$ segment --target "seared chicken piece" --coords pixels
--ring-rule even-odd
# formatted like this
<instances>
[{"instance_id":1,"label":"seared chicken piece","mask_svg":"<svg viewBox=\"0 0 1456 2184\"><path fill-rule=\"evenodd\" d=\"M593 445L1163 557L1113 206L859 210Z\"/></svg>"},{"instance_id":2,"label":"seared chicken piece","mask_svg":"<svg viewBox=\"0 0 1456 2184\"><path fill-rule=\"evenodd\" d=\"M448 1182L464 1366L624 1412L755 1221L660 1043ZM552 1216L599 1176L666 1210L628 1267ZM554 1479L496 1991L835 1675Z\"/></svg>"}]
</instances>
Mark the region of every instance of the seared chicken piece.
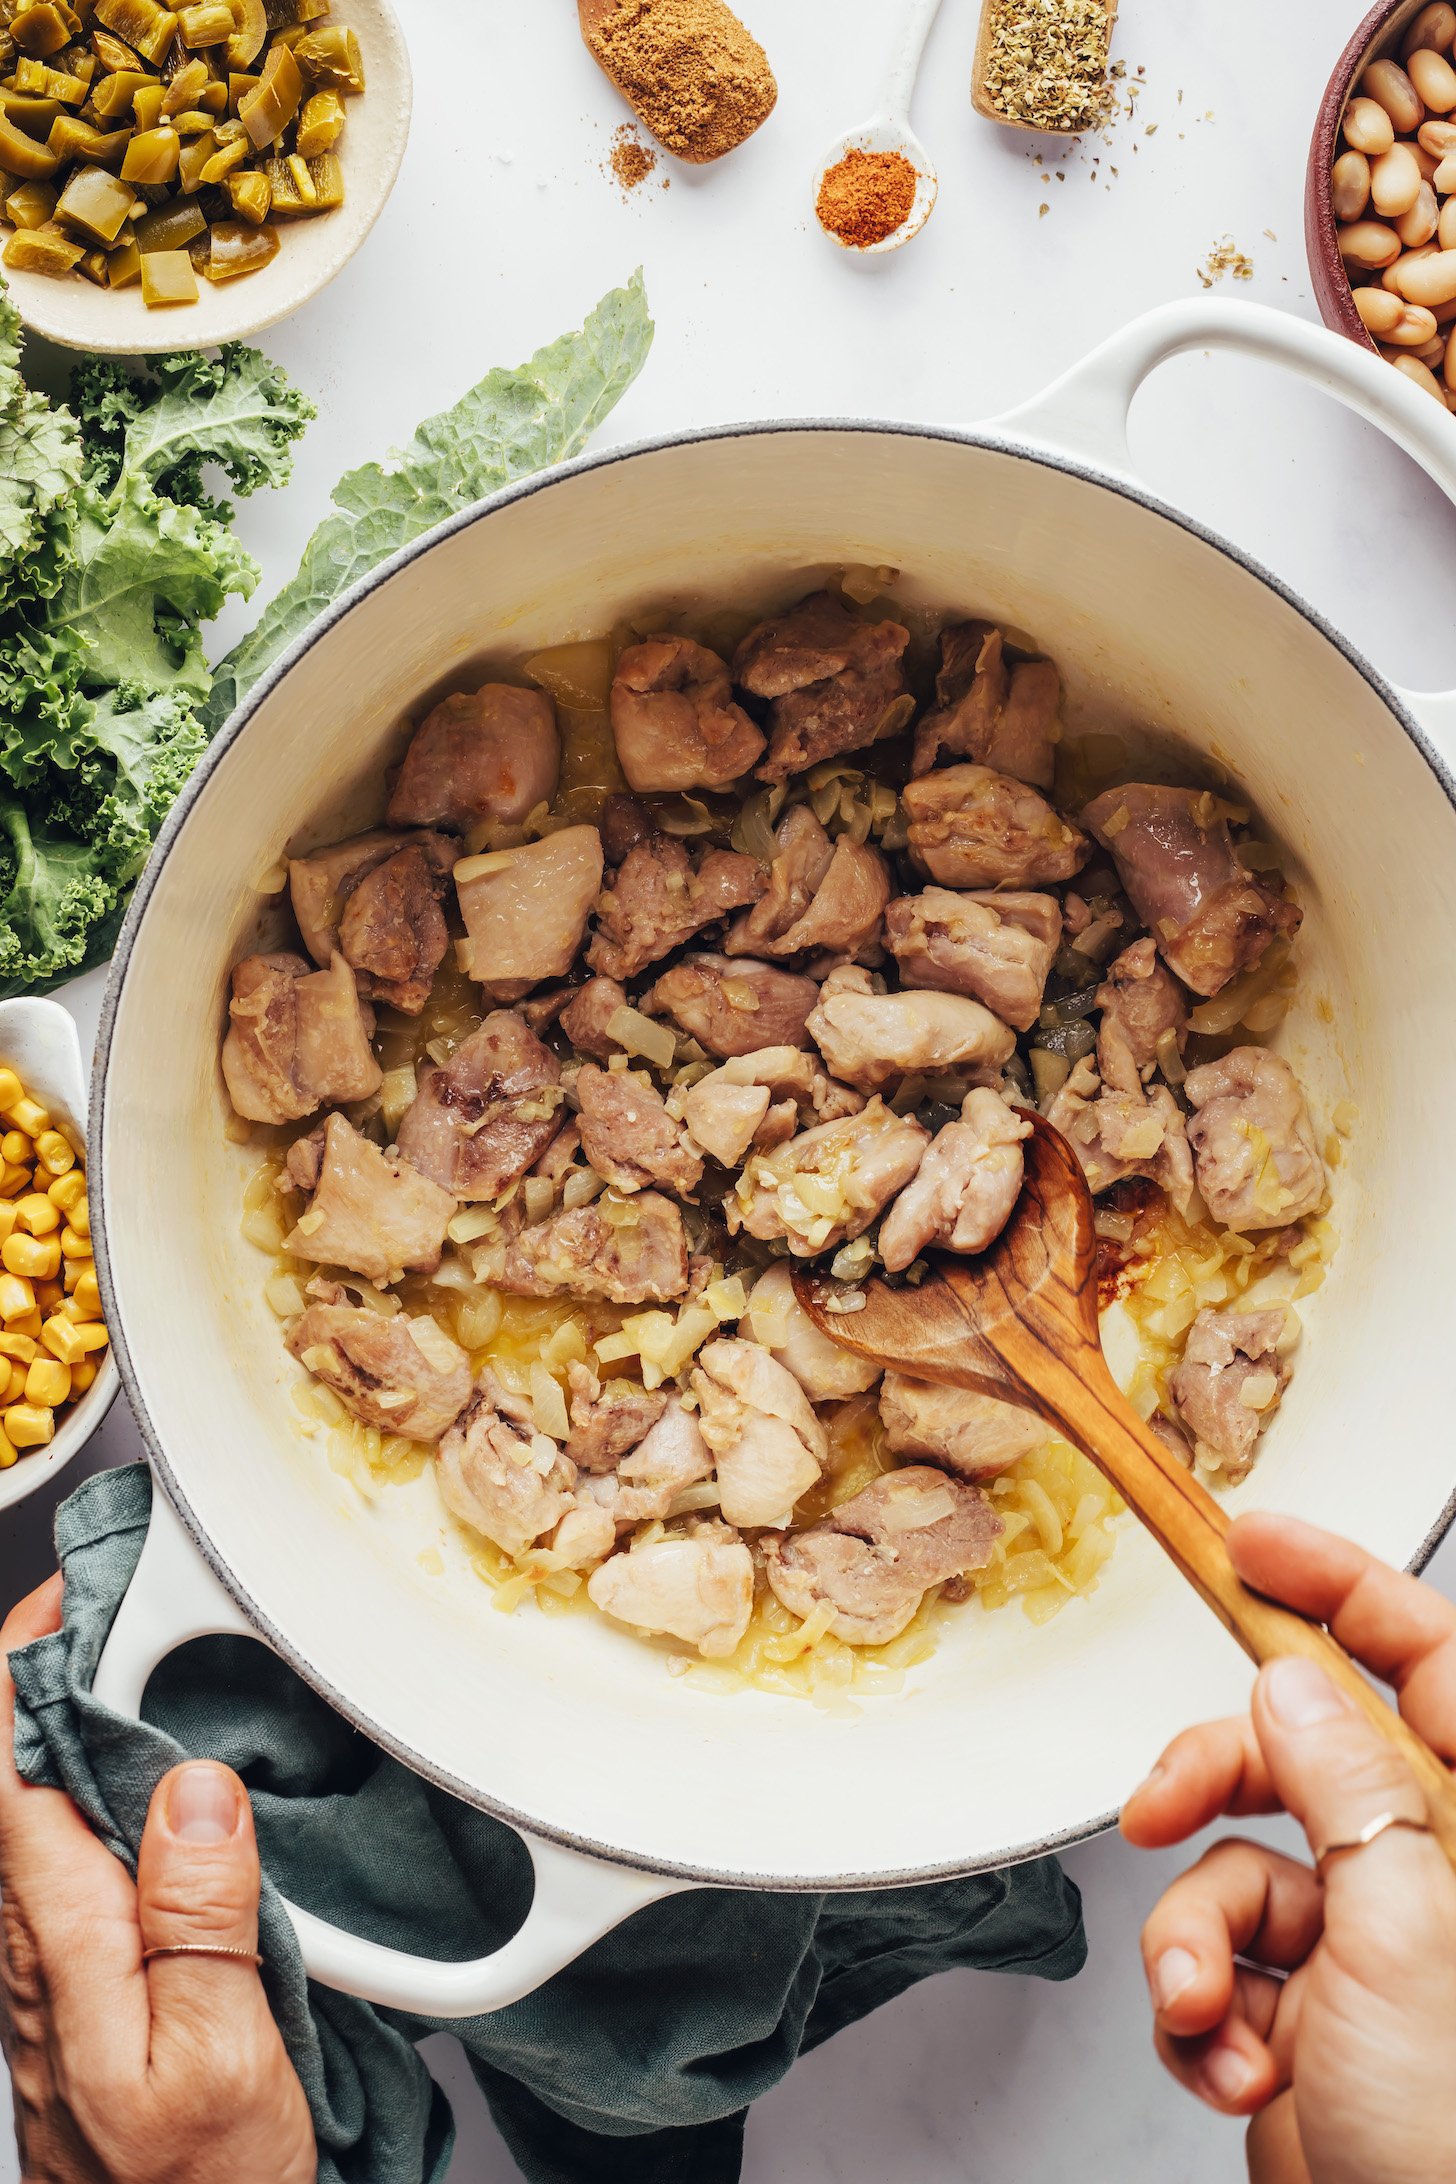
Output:
<instances>
[{"instance_id":1,"label":"seared chicken piece","mask_svg":"<svg viewBox=\"0 0 1456 2184\"><path fill-rule=\"evenodd\" d=\"M393 827L436 827L461 835L487 820L518 826L535 807L555 797L560 765L560 743L552 701L541 691L487 683L474 693L453 693L431 711L413 737L388 805L388 823Z\"/></svg>"},{"instance_id":2,"label":"seared chicken piece","mask_svg":"<svg viewBox=\"0 0 1456 2184\"><path fill-rule=\"evenodd\" d=\"M702 1348L690 1385L699 1405L699 1424L703 1439L716 1456L722 1515L731 1524L754 1526L786 1524L798 1499L819 1480L827 1452L827 1438L798 1381L757 1343L725 1338L711 1341Z\"/></svg>"},{"instance_id":3,"label":"seared chicken piece","mask_svg":"<svg viewBox=\"0 0 1456 2184\"><path fill-rule=\"evenodd\" d=\"M373 1012L360 999L354 974L341 954L335 953L329 970L315 971L305 958L289 953L250 956L233 967L229 1028L222 1050L222 1069L232 1106L246 1120L278 1125L307 1116L325 1103L361 1101L377 1091L383 1074L368 1044L374 1029Z\"/></svg>"},{"instance_id":4,"label":"seared chicken piece","mask_svg":"<svg viewBox=\"0 0 1456 2184\"><path fill-rule=\"evenodd\" d=\"M404 1270L432 1275L440 1264L446 1227L456 1208L455 1198L402 1159L392 1159L356 1131L342 1114L333 1113L320 1132L293 1145L287 1165L291 1181L313 1192L309 1208L284 1243L284 1250L318 1264L350 1268L377 1285L398 1279Z\"/></svg>"},{"instance_id":5,"label":"seared chicken piece","mask_svg":"<svg viewBox=\"0 0 1456 2184\"><path fill-rule=\"evenodd\" d=\"M564 1117L558 1060L513 1012L497 1009L464 1040L446 1063L419 1069L417 1095L400 1122L398 1137L399 1152L421 1173L460 1200L496 1199L533 1167L554 1139Z\"/></svg>"},{"instance_id":6,"label":"seared chicken piece","mask_svg":"<svg viewBox=\"0 0 1456 2184\"><path fill-rule=\"evenodd\" d=\"M1117 1091L1137 1091L1157 1060L1159 1040L1172 1031L1180 1056L1187 1042L1187 1011L1180 987L1158 959L1153 941L1146 937L1124 950L1108 967L1105 981L1099 988L1095 1000L1102 1011L1097 1050L1098 1065L1104 1084Z\"/></svg>"},{"instance_id":7,"label":"seared chicken piece","mask_svg":"<svg viewBox=\"0 0 1456 2184\"><path fill-rule=\"evenodd\" d=\"M1004 887L1021 890L1070 879L1086 864L1091 846L1083 832L1060 818L1037 790L986 765L952 765L908 783L903 793L911 856L919 868L945 887L972 889Z\"/></svg>"},{"instance_id":8,"label":"seared chicken piece","mask_svg":"<svg viewBox=\"0 0 1456 2184\"><path fill-rule=\"evenodd\" d=\"M766 1046L808 1047L809 1039L804 1023L819 998L819 987L813 980L792 975L764 963L698 953L686 958L660 977L641 1005L645 1014L666 1015L709 1052L720 1057L744 1056Z\"/></svg>"},{"instance_id":9,"label":"seared chicken piece","mask_svg":"<svg viewBox=\"0 0 1456 2184\"><path fill-rule=\"evenodd\" d=\"M896 1117L876 1096L861 1113L807 1130L772 1152L751 1156L723 1207L731 1233L741 1227L762 1240L786 1239L793 1256L810 1256L859 1235L917 1171L931 1135L913 1119Z\"/></svg>"},{"instance_id":10,"label":"seared chicken piece","mask_svg":"<svg viewBox=\"0 0 1456 2184\"><path fill-rule=\"evenodd\" d=\"M588 1578L587 1591L594 1604L619 1621L649 1633L665 1632L696 1646L705 1659L730 1656L744 1637L752 1608L753 1564L748 1548L726 1526L704 1526L694 1535L679 1535L611 1557Z\"/></svg>"},{"instance_id":11,"label":"seared chicken piece","mask_svg":"<svg viewBox=\"0 0 1456 2184\"><path fill-rule=\"evenodd\" d=\"M744 1158L769 1111L772 1096L768 1086L725 1082L720 1072L714 1072L683 1095L682 1106L692 1142L725 1168L737 1167Z\"/></svg>"},{"instance_id":12,"label":"seared chicken piece","mask_svg":"<svg viewBox=\"0 0 1456 2184\"><path fill-rule=\"evenodd\" d=\"M564 976L574 959L602 881L603 859L600 837L595 827L577 825L506 851L460 860L453 871L468 938L459 948L466 974L480 981L487 999L507 1003L520 999L539 981Z\"/></svg>"},{"instance_id":13,"label":"seared chicken piece","mask_svg":"<svg viewBox=\"0 0 1456 2184\"><path fill-rule=\"evenodd\" d=\"M1257 1439L1277 1408L1290 1375L1285 1353L1287 1316L1283 1309L1244 1313L1204 1309L1191 1326L1182 1358L1169 1375L1168 1387L1179 1420L1194 1443L1194 1454L1203 1465L1220 1469L1229 1484L1244 1478L1253 1463Z\"/></svg>"},{"instance_id":14,"label":"seared chicken piece","mask_svg":"<svg viewBox=\"0 0 1456 2184\"><path fill-rule=\"evenodd\" d=\"M733 698L727 663L708 649L682 637L661 637L628 649L620 658L610 693L611 722L619 760L630 787L639 792L666 792L719 787L746 774L764 749L763 735Z\"/></svg>"},{"instance_id":15,"label":"seared chicken piece","mask_svg":"<svg viewBox=\"0 0 1456 2184\"><path fill-rule=\"evenodd\" d=\"M588 1164L623 1193L634 1193L655 1182L686 1196L702 1178L703 1162L687 1141L685 1130L671 1119L658 1091L637 1073L606 1071L586 1063L576 1076L581 1142Z\"/></svg>"},{"instance_id":16,"label":"seared chicken piece","mask_svg":"<svg viewBox=\"0 0 1456 2184\"><path fill-rule=\"evenodd\" d=\"M1166 1086L1126 1091L1103 1088L1090 1056L1078 1062L1047 1108L1047 1119L1069 1140L1083 1168L1093 1195L1132 1175L1145 1175L1160 1184L1180 1214L1187 1213L1194 1184L1193 1161L1183 1115Z\"/></svg>"},{"instance_id":17,"label":"seared chicken piece","mask_svg":"<svg viewBox=\"0 0 1456 2184\"><path fill-rule=\"evenodd\" d=\"M586 957L591 970L619 981L635 978L647 965L688 941L697 931L762 896L767 881L756 859L730 851L709 850L696 872L684 846L666 835L659 835L630 849L615 874L609 874L597 908L597 929Z\"/></svg>"},{"instance_id":18,"label":"seared chicken piece","mask_svg":"<svg viewBox=\"0 0 1456 2184\"><path fill-rule=\"evenodd\" d=\"M620 1303L661 1303L683 1296L689 1285L688 1255L680 1211L674 1201L646 1190L615 1204L609 1221L598 1202L555 1214L547 1221L525 1229L507 1242L475 1254L477 1276L512 1294L548 1297L601 1298Z\"/></svg>"},{"instance_id":19,"label":"seared chicken piece","mask_svg":"<svg viewBox=\"0 0 1456 2184\"><path fill-rule=\"evenodd\" d=\"M447 948L448 936L441 904L454 860L454 848L443 835L401 850L362 878L343 904L338 926L340 950L357 973L361 991L411 1016L421 1013Z\"/></svg>"},{"instance_id":20,"label":"seared chicken piece","mask_svg":"<svg viewBox=\"0 0 1456 2184\"><path fill-rule=\"evenodd\" d=\"M1325 1177L1300 1088L1287 1062L1266 1047L1247 1045L1189 1073L1183 1090L1196 1112L1187 1125L1202 1195L1212 1217L1239 1231L1287 1226L1315 1211L1324 1196Z\"/></svg>"},{"instance_id":21,"label":"seared chicken piece","mask_svg":"<svg viewBox=\"0 0 1456 2184\"><path fill-rule=\"evenodd\" d=\"M912 776L928 773L941 752L991 766L998 771L1046 790L1053 785L1055 743L1059 738L1060 680L1054 664L1046 660L1021 663L1008 671L1002 656L1002 632L985 622L971 621L942 632L942 663L936 686L937 707L916 729Z\"/></svg>"},{"instance_id":22,"label":"seared chicken piece","mask_svg":"<svg viewBox=\"0 0 1456 2184\"><path fill-rule=\"evenodd\" d=\"M911 1074L935 1076L953 1073L997 1084L1016 1043L1012 1030L978 1002L961 995L919 989L876 995L868 972L854 965L832 971L821 989L819 1003L806 1024L833 1075L867 1092L884 1091Z\"/></svg>"},{"instance_id":23,"label":"seared chicken piece","mask_svg":"<svg viewBox=\"0 0 1456 2184\"><path fill-rule=\"evenodd\" d=\"M1042 1446L1049 1436L1045 1423L1030 1411L969 1390L923 1382L892 1369L884 1374L879 1405L889 1447L895 1453L937 1466L971 1482L990 1479Z\"/></svg>"},{"instance_id":24,"label":"seared chicken piece","mask_svg":"<svg viewBox=\"0 0 1456 2184\"><path fill-rule=\"evenodd\" d=\"M621 794L612 794L605 799L598 821L606 863L614 868L621 865L632 848L652 840L658 831L651 812L634 798Z\"/></svg>"},{"instance_id":25,"label":"seared chicken piece","mask_svg":"<svg viewBox=\"0 0 1456 2184\"><path fill-rule=\"evenodd\" d=\"M384 1433L435 1443L462 1412L472 1393L469 1357L429 1317L383 1316L376 1311L351 1307L342 1287L315 1284L326 1291L325 1299L309 1306L287 1337L288 1350L360 1420Z\"/></svg>"},{"instance_id":26,"label":"seared chicken piece","mask_svg":"<svg viewBox=\"0 0 1456 2184\"><path fill-rule=\"evenodd\" d=\"M796 1301L789 1263L780 1259L761 1275L750 1293L748 1316L744 1324L778 1364L791 1373L812 1403L838 1401L870 1389L880 1377L880 1368L849 1351L821 1332Z\"/></svg>"},{"instance_id":27,"label":"seared chicken piece","mask_svg":"<svg viewBox=\"0 0 1456 2184\"><path fill-rule=\"evenodd\" d=\"M685 1409L676 1395L664 1398L663 1412L629 1454L624 1455L614 1472L587 1481L585 1489L616 1524L626 1525L666 1519L679 1492L712 1476L715 1460L700 1430L696 1415Z\"/></svg>"},{"instance_id":28,"label":"seared chicken piece","mask_svg":"<svg viewBox=\"0 0 1456 2184\"><path fill-rule=\"evenodd\" d=\"M623 1051L617 1041L610 1036L607 1026L618 1009L628 1005L625 989L614 979L597 976L581 986L560 1013L559 1020L562 1029L575 1048L605 1061L613 1054Z\"/></svg>"},{"instance_id":29,"label":"seared chicken piece","mask_svg":"<svg viewBox=\"0 0 1456 2184\"><path fill-rule=\"evenodd\" d=\"M880 851L842 836L833 845L808 806L793 806L778 829L779 854L773 862L766 894L732 924L722 947L725 955L782 958L809 950L853 956L878 943L883 913L891 892L889 865Z\"/></svg>"},{"instance_id":30,"label":"seared chicken piece","mask_svg":"<svg viewBox=\"0 0 1456 2184\"><path fill-rule=\"evenodd\" d=\"M514 1558L522 1555L545 1533L554 1529L574 1506L575 1468L550 1437L533 1429L529 1404L510 1396L487 1366L480 1374L469 1407L440 1442L436 1473L443 1499L450 1511Z\"/></svg>"},{"instance_id":31,"label":"seared chicken piece","mask_svg":"<svg viewBox=\"0 0 1456 2184\"><path fill-rule=\"evenodd\" d=\"M898 703L907 693L901 658L908 641L908 630L893 622L864 623L848 611L838 597L820 591L751 630L738 647L733 662L733 681L757 696L769 699L770 755L757 770L759 779L777 782L839 752L862 747L903 724L906 712Z\"/></svg>"},{"instance_id":32,"label":"seared chicken piece","mask_svg":"<svg viewBox=\"0 0 1456 2184\"><path fill-rule=\"evenodd\" d=\"M570 1397L570 1431L565 1445L567 1454L581 1470L592 1474L613 1472L624 1455L640 1443L666 1410L667 1397L625 1379L612 1379L603 1385L589 1365L574 1361L567 1368Z\"/></svg>"},{"instance_id":33,"label":"seared chicken piece","mask_svg":"<svg viewBox=\"0 0 1456 2184\"><path fill-rule=\"evenodd\" d=\"M896 1199L882 1227L878 1244L887 1270L902 1271L931 1243L966 1254L983 1250L1001 1233L1019 1197L1023 1174L1022 1141L1031 1134L1032 1125L993 1091L975 1088L963 1102L960 1121L944 1125L927 1149L917 1174Z\"/></svg>"},{"instance_id":34,"label":"seared chicken piece","mask_svg":"<svg viewBox=\"0 0 1456 2184\"><path fill-rule=\"evenodd\" d=\"M1032 892L958 892L931 886L917 895L898 898L889 904L885 916L885 942L897 959L902 987L957 993L974 998L1021 1032L1036 1024L1048 975L1061 942L1062 918L1055 896Z\"/></svg>"},{"instance_id":35,"label":"seared chicken piece","mask_svg":"<svg viewBox=\"0 0 1456 2184\"><path fill-rule=\"evenodd\" d=\"M696 1083L682 1098L683 1111L695 1141L726 1167L738 1166L751 1145L764 1152L792 1137L800 1122L828 1121L861 1111L865 1096L827 1076L814 1055L785 1045L730 1059Z\"/></svg>"},{"instance_id":36,"label":"seared chicken piece","mask_svg":"<svg viewBox=\"0 0 1456 2184\"><path fill-rule=\"evenodd\" d=\"M1241 867L1230 839L1227 820L1211 793L1159 785L1128 784L1102 792L1085 810L1082 821L1113 856L1124 889L1171 969L1196 993L1211 997L1237 973L1257 965L1273 938L1297 934L1303 912Z\"/></svg>"},{"instance_id":37,"label":"seared chicken piece","mask_svg":"<svg viewBox=\"0 0 1456 2184\"><path fill-rule=\"evenodd\" d=\"M436 906L446 889L459 846L442 834L421 829L406 833L376 830L287 861L292 905L306 949L320 965L327 965L340 946L353 967L367 973L374 969L340 941L340 919L355 893L372 877L412 848L423 854L424 883ZM394 876L370 915L356 913L354 938L361 939L367 951L400 946L399 920L388 914L397 896L399 910L414 923L426 922L430 929L418 939L432 942L434 926L408 882L413 866ZM427 975L431 977L443 955L443 921L439 929L442 947ZM361 992L374 994L367 977L361 980ZM393 995L381 992L373 997L393 1001ZM417 945L417 954L430 951Z\"/></svg>"},{"instance_id":38,"label":"seared chicken piece","mask_svg":"<svg viewBox=\"0 0 1456 2184\"><path fill-rule=\"evenodd\" d=\"M911 1466L880 1477L807 1531L763 1540L769 1582L778 1600L805 1619L824 1601L836 1609L829 1633L847 1643L885 1644L908 1625L927 1590L953 1576L985 1567L1003 1527L981 1491L925 1467Z\"/></svg>"},{"instance_id":39,"label":"seared chicken piece","mask_svg":"<svg viewBox=\"0 0 1456 2184\"><path fill-rule=\"evenodd\" d=\"M561 1557L565 1566L582 1570L599 1563L613 1552L616 1542L616 1526L610 1514L579 1483L574 1505L562 1518L550 1540L551 1551Z\"/></svg>"}]
</instances>

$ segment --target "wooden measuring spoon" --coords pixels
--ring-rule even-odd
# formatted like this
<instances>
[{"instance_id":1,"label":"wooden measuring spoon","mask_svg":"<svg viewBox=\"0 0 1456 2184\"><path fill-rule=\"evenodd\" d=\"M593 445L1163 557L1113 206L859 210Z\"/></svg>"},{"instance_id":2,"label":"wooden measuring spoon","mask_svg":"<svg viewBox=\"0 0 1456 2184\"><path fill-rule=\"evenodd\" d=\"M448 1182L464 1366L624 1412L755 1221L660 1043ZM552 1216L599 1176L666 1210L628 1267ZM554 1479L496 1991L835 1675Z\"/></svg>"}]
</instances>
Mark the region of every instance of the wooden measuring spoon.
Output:
<instances>
[{"instance_id":1,"label":"wooden measuring spoon","mask_svg":"<svg viewBox=\"0 0 1456 2184\"><path fill-rule=\"evenodd\" d=\"M1025 1182L1012 1218L996 1243L975 1259L935 1252L920 1287L893 1289L876 1280L864 1286L864 1308L849 1312L827 1308L844 1292L826 1277L796 1264L791 1277L798 1302L821 1331L857 1355L923 1380L970 1389L1036 1412L1093 1460L1255 1662L1295 1653L1315 1660L1405 1758L1425 1793L1432 1830L1456 1866L1456 1779L1375 1690L1324 1628L1246 1588L1233 1569L1224 1541L1230 1521L1217 1501L1143 1422L1115 1384L1103 1356L1099 1333L1093 1205L1081 1167L1068 1142L1042 1117L1031 1113L1034 1135L1024 1143Z\"/></svg>"},{"instance_id":2,"label":"wooden measuring spoon","mask_svg":"<svg viewBox=\"0 0 1456 2184\"><path fill-rule=\"evenodd\" d=\"M971 95L974 110L984 118L1000 124L1033 133L1063 137L1079 132L1064 128L1049 128L1011 116L994 104L986 85L986 74L993 48L995 21L1003 0L984 0L972 68ZM1106 38L1109 47L1117 13L1117 0L1105 0ZM609 5L615 5L617 0L609 0Z\"/></svg>"},{"instance_id":3,"label":"wooden measuring spoon","mask_svg":"<svg viewBox=\"0 0 1456 2184\"><path fill-rule=\"evenodd\" d=\"M627 88L606 66L591 44L591 39L618 10L624 0L577 0L579 25L582 37L592 57L637 114L640 121L659 141L663 142L649 115L642 111ZM663 147L688 164L708 164L735 149L759 128L774 108L777 92L770 73L768 98L759 111L737 124L739 132L732 140L719 143L710 151L697 151L671 145Z\"/></svg>"}]
</instances>

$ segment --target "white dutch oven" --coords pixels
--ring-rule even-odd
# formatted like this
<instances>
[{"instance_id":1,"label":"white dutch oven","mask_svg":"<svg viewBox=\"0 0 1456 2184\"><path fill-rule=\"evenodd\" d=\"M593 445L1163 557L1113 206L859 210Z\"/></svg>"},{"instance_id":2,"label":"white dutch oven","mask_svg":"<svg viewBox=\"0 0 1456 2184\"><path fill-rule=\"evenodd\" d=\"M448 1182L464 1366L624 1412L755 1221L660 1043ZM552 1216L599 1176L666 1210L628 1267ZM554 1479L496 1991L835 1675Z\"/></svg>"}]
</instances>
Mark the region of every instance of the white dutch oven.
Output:
<instances>
[{"instance_id":1,"label":"white dutch oven","mask_svg":"<svg viewBox=\"0 0 1456 2184\"><path fill-rule=\"evenodd\" d=\"M1444 959L1409 943L1456 930L1456 794L1440 748L1456 727L1456 698L1402 697L1267 572L1141 490L1130 476L1124 424L1136 386L1167 355L1216 343L1286 365L1381 424L1456 496L1456 422L1385 365L1335 336L1256 307L1167 306L1111 341L1034 404L977 432L833 421L718 430L582 461L493 497L386 564L312 627L237 713L171 816L127 919L103 1021L93 1122L98 1257L120 1365L160 1482L151 1539L97 1682L103 1696L135 1712L150 1667L184 1637L222 1629L259 1635L371 1738L432 1781L526 1831L538 1882L528 1923L498 1956L476 1964L424 1964L295 1915L310 1972L379 2002L445 2015L493 2009L529 1990L633 1909L687 1884L813 1890L926 1881L1026 1858L1100 1830L1173 1732L1244 1702L1250 1666L1149 1540L1129 1523L1097 1593L1038 1630L1017 1613L968 1614L900 1694L843 1721L759 1692L723 1699L669 1678L660 1655L602 1620L497 1614L445 1530L431 1476L368 1501L297 1430L290 1364L261 1290L262 1260L238 1235L241 1181L255 1157L226 1143L218 1054L229 965L273 930L256 884L286 846L376 819L358 795L394 758L422 697L467 682L476 659L595 634L648 601L791 596L796 574L815 565L891 563L907 573L900 593L1035 631L1066 678L1069 733L1136 722L1221 758L1294 850L1306 914L1300 999L1281 1041L1307 1082L1319 1127L1347 1096L1363 1117L1338 1182L1339 1255L1311 1310L1298 1370L1261 1464L1231 1503L1291 1509L1358 1538L1394 1564L1420 1563L1452 1515L1448 1353L1456 1169L1418 1150L1444 1143L1456 1056L1456 1012L1436 999Z\"/></svg>"}]
</instances>

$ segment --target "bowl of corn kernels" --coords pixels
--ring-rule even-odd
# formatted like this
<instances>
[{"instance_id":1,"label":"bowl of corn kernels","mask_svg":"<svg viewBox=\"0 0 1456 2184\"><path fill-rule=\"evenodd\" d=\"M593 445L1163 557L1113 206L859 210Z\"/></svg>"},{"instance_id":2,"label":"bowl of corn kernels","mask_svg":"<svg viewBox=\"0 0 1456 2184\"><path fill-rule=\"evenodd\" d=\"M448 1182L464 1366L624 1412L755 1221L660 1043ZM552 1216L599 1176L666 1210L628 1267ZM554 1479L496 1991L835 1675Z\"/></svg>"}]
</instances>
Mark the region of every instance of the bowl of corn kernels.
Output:
<instances>
[{"instance_id":1,"label":"bowl of corn kernels","mask_svg":"<svg viewBox=\"0 0 1456 2184\"><path fill-rule=\"evenodd\" d=\"M1383 0L1356 29L1328 83L1311 142L1306 188L1306 240L1315 296L1326 325L1376 352L1435 399L1456 411L1456 7L1447 0Z\"/></svg>"},{"instance_id":2,"label":"bowl of corn kernels","mask_svg":"<svg viewBox=\"0 0 1456 2184\"><path fill-rule=\"evenodd\" d=\"M0 1002L0 1376L0 1509L30 1493L69 1461L100 1424L119 1389L91 1251L85 1144L86 1078L75 1024L60 1004L39 998Z\"/></svg>"}]
</instances>

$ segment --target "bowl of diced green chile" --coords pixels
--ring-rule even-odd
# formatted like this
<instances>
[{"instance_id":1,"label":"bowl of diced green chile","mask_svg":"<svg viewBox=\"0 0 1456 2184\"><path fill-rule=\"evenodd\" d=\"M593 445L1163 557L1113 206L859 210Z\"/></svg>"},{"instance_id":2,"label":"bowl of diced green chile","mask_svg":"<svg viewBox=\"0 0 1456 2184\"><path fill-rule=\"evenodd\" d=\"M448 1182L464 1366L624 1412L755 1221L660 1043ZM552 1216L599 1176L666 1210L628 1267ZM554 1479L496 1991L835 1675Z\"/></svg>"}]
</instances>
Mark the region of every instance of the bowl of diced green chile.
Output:
<instances>
[{"instance_id":1,"label":"bowl of diced green chile","mask_svg":"<svg viewBox=\"0 0 1456 2184\"><path fill-rule=\"evenodd\" d=\"M403 36L387 0L200 0L176 10L143 0L0 0L0 268L27 326L63 345L117 355L220 343L253 335L310 301L353 255L388 199L408 134L412 82Z\"/></svg>"}]
</instances>

